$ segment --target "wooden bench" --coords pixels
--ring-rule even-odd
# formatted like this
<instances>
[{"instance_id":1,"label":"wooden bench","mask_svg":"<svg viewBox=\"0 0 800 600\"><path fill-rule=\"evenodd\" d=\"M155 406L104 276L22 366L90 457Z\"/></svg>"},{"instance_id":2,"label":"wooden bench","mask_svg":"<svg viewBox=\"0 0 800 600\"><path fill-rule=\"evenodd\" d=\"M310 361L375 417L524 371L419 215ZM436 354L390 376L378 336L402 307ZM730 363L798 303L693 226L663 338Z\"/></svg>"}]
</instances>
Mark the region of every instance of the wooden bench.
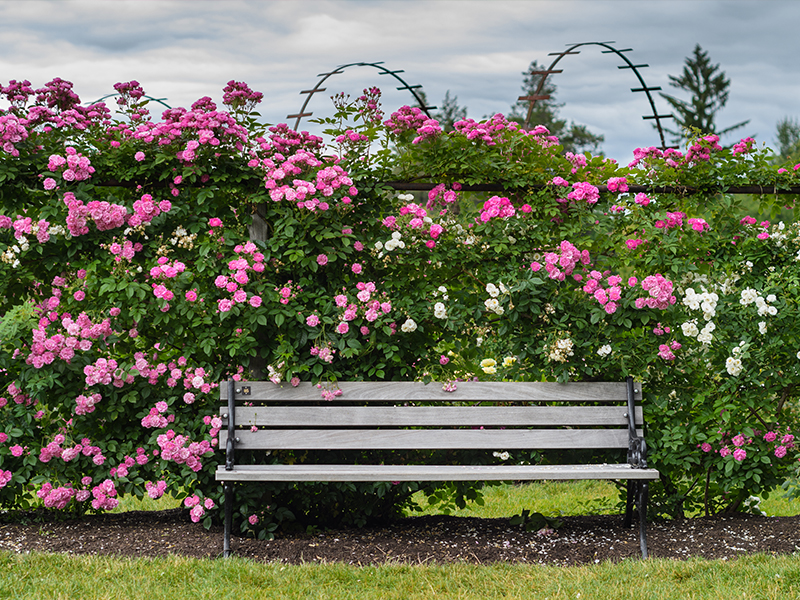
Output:
<instances>
[{"instance_id":1,"label":"wooden bench","mask_svg":"<svg viewBox=\"0 0 800 600\"><path fill-rule=\"evenodd\" d=\"M217 467L216 480L224 482L225 504L224 557L230 554L234 483L262 481L314 482L477 481L572 480L576 479L627 480L627 503L624 525L630 527L635 506L639 512L641 556L647 558L646 519L649 480L659 479L658 470L647 468L641 401L641 386L629 379L625 382L565 383L470 382L458 383L457 391L445 392L442 385L405 382L340 382L342 394L331 402L321 401L320 390L306 382L296 387L268 382L230 382L221 386L223 429L220 433L220 448L226 448L226 463ZM513 464L471 465L393 464L235 464L235 450L403 450L407 449L561 450L627 450L627 462L620 464L523 465Z\"/></svg>"}]
</instances>

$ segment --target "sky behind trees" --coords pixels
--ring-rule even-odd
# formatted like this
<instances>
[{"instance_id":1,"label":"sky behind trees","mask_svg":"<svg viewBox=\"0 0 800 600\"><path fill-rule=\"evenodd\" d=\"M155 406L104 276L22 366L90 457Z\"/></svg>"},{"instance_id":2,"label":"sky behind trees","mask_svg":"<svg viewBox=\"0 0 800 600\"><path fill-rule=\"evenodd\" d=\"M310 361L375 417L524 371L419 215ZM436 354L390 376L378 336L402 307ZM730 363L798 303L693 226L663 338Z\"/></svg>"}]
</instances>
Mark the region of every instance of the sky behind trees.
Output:
<instances>
[{"instance_id":1,"label":"sky behind trees","mask_svg":"<svg viewBox=\"0 0 800 600\"><path fill-rule=\"evenodd\" d=\"M650 64L641 71L647 83L679 97L681 92L668 86L668 75L678 75L698 42L731 81L729 100L718 117L719 123L751 122L735 134L750 135L775 147L776 124L782 117L800 117L800 46L795 29L800 20L800 2L779 0L649 0L423 1L295 0L219 2L95 0L13 2L0 0L0 30L5 47L0 57L0 80L29 79L36 88L57 76L72 81L82 99L89 102L110 93L115 82L137 79L151 96L163 98L172 106L187 106L203 95L219 100L228 80L245 81L266 96L261 112L265 121L277 124L299 110L305 98L298 92L314 87L319 75L345 63L382 61L412 85L422 84L431 103L440 103L448 90L474 119L509 111L519 95L523 72L534 59L548 65L554 58L547 55L579 42L614 42L636 64ZM604 154L626 162L636 146L659 145L657 133L642 116L651 113L644 94L629 91L639 86L631 70L619 70L620 58L586 46L579 55L565 57L558 66L565 71L554 76L562 118L584 124L604 138ZM364 87L376 85L385 90L384 107L387 112L414 101L409 93L396 90L396 81L372 68L359 67L328 79L326 92L315 96L308 107L317 117L331 112L330 95L341 90L356 95ZM670 112L666 101L657 97L658 112ZM300 128L314 129L305 121Z\"/></svg>"}]
</instances>

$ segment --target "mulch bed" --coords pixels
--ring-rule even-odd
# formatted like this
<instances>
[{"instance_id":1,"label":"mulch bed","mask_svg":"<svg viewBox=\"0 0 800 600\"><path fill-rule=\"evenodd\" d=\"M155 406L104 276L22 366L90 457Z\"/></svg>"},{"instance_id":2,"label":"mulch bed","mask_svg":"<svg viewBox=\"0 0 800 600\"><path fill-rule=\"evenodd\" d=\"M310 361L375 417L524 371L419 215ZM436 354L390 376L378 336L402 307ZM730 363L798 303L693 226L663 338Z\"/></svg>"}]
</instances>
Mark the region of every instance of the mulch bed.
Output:
<instances>
[{"instance_id":1,"label":"mulch bed","mask_svg":"<svg viewBox=\"0 0 800 600\"><path fill-rule=\"evenodd\" d=\"M556 565L575 565L640 557L638 527L624 529L619 515L563 517L563 526L551 533L527 532L507 520L443 516L409 517L386 527L324 531L313 535L291 535L268 541L234 537L231 544L234 554L257 561L296 564L307 562L339 562L360 565L383 563L447 563L458 562L482 564L504 561ZM94 515L63 521L0 518L0 551L109 555L125 557L153 557L171 554L199 558L218 558L222 554L223 528L216 526L209 530L191 522L185 509ZM731 559L753 553L786 554L800 552L800 517L765 517L744 514L648 524L648 545L651 557L679 559L698 557L710 559Z\"/></svg>"}]
</instances>

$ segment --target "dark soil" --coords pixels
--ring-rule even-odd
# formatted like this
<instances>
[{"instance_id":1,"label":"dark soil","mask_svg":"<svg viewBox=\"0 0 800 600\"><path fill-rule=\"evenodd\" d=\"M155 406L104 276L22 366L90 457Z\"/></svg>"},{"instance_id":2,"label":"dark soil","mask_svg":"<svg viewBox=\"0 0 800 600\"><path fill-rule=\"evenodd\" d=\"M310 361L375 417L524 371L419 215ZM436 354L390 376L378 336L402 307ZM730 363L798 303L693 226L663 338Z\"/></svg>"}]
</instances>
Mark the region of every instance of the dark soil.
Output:
<instances>
[{"instance_id":1,"label":"dark soil","mask_svg":"<svg viewBox=\"0 0 800 600\"><path fill-rule=\"evenodd\" d=\"M234 554L257 561L296 564L306 562L340 562L360 565L378 563L489 563L504 561L558 565L571 565L620 560L640 557L638 527L624 529L619 515L563 517L563 526L551 533L527 532L503 519L487 519L441 516L410 517L386 527L326 531L312 535L294 535L266 541L234 537L231 546ZM0 551L111 555L130 557L152 557L172 554L200 558L219 558L224 544L222 527L207 529L191 522L185 509L164 511L95 515L68 521L4 520L0 515ZM764 517L752 515L735 515L648 524L648 544L651 557L681 559L696 557L712 559L729 559L752 553L785 554L800 552L800 517Z\"/></svg>"}]
</instances>

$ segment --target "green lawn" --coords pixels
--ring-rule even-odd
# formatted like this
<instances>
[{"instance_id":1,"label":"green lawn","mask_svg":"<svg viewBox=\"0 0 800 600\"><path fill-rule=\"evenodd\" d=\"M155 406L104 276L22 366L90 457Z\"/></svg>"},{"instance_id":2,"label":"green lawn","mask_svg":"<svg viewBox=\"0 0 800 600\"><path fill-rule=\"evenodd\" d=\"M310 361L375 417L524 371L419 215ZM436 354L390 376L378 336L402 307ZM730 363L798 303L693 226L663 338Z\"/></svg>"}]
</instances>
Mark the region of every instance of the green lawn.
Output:
<instances>
[{"instance_id":1,"label":"green lawn","mask_svg":"<svg viewBox=\"0 0 800 600\"><path fill-rule=\"evenodd\" d=\"M485 599L489 598L550 599L670 599L674 598L711 599L788 599L800 597L800 555L777 557L758 555L730 561L706 561L632 560L617 564L603 564L569 568L502 564L484 566L457 564L443 566L390 564L381 566L358 567L336 564L306 564L298 566L259 564L238 557L228 560L197 560L172 557L161 559L121 559L59 555L0 553L0 599L166 599L229 598L239 600L262 598L295 599ZM527 508L550 516L612 512L616 494L612 484L590 482L543 482L525 485L503 485L485 489L485 504L455 514L488 517L509 516ZM797 515L796 503L780 498L780 491L760 506L770 515ZM127 500L120 505L122 510L162 509L177 506L175 499L165 498L157 502Z\"/></svg>"}]
</instances>

